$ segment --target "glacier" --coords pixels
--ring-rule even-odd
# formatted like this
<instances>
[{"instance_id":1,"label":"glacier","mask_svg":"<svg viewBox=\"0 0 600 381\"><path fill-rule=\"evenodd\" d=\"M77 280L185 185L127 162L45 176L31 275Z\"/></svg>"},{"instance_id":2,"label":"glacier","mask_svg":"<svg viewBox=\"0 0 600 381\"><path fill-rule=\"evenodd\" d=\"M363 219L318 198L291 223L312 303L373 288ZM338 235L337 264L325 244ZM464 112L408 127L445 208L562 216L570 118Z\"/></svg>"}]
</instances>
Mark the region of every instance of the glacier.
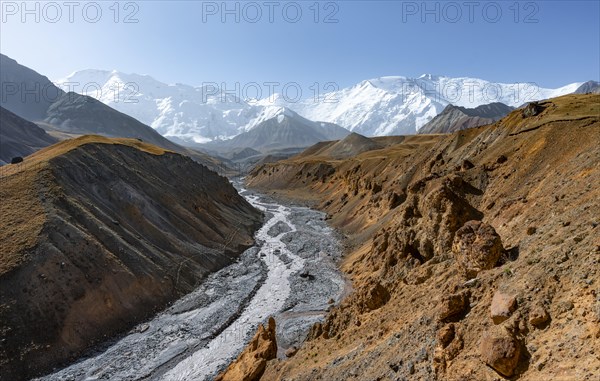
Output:
<instances>
[{"instance_id":1,"label":"glacier","mask_svg":"<svg viewBox=\"0 0 600 381\"><path fill-rule=\"evenodd\" d=\"M237 94L209 85L196 87L183 84L166 84L147 75L127 74L117 71L81 70L55 82L59 87L91 96L110 106L151 126L164 136L185 143L201 143L232 138L255 127L263 121L283 115L289 109L312 121L335 123L351 131L370 136L413 134L442 111L449 104L471 108L494 102L501 102L513 107L518 107L528 102L564 95L574 92L583 82L570 84L556 89L543 88L533 83L498 83L470 77L455 78L428 74L415 78L400 76L387 76L362 81L353 86L322 94L317 99L307 98L294 103L278 92L261 99L243 99Z\"/></svg>"}]
</instances>

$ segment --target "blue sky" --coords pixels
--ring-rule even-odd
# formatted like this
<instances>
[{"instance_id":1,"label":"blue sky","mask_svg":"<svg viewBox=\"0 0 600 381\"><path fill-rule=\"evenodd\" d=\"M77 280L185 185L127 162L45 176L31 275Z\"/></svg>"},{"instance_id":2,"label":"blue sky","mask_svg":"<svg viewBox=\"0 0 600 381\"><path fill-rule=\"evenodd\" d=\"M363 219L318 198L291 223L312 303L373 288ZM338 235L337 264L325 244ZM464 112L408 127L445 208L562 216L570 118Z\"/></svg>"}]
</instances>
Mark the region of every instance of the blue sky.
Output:
<instances>
[{"instance_id":1,"label":"blue sky","mask_svg":"<svg viewBox=\"0 0 600 381\"><path fill-rule=\"evenodd\" d=\"M77 70L87 68L110 69L151 75L159 80L199 85L205 82L232 83L297 82L307 87L316 82L321 86L330 81L344 88L365 79L388 75L418 76L425 73L453 76L471 76L499 82L534 82L543 87L558 87L568 83L600 78L600 9L598 1L501 1L495 2L475 1L469 8L465 2L357 1L319 2L315 7L315 1L229 2L225 5L233 13L227 13L222 2L180 1L153 1L121 2L114 8L114 1L92 3L84 1L70 9L58 1L58 7L42 2L28 2L30 13L24 12L21 1L2 1L1 52L53 79L57 79ZM102 15L95 15L99 7Z\"/></svg>"}]
</instances>

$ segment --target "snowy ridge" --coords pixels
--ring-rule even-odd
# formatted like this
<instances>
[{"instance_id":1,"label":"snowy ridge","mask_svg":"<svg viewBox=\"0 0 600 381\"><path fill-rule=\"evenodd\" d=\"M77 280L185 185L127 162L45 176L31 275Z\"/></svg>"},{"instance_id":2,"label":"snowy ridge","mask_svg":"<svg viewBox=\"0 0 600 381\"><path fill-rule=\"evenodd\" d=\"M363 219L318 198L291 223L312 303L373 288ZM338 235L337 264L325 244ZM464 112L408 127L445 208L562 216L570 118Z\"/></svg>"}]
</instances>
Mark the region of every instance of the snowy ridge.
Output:
<instances>
[{"instance_id":1,"label":"snowy ridge","mask_svg":"<svg viewBox=\"0 0 600 381\"><path fill-rule=\"evenodd\" d=\"M376 136L400 134L412 134L438 114L449 104L471 108L495 102L501 102L513 107L517 107L527 102L556 97L574 92L582 83L575 83L556 89L541 88L533 83L522 83L508 84L496 83L474 78L454 78L425 74L418 78L410 78L398 76L384 77L363 81L351 87L323 95L319 103L311 99L295 103L286 103L280 95L256 102L261 105L275 105L288 107L308 119L332 122L358 133L369 136Z\"/></svg>"},{"instance_id":2,"label":"snowy ridge","mask_svg":"<svg viewBox=\"0 0 600 381\"><path fill-rule=\"evenodd\" d=\"M199 143L220 139L228 139L251 128L270 117L276 116L281 107L254 106L234 96L209 87L194 87L183 84L169 85L156 80L149 76L134 74L126 74L116 71L84 70L73 73L67 77L56 82L59 87L88 95L97 99L115 109L129 115L154 128L165 137L176 137L185 141Z\"/></svg>"},{"instance_id":3,"label":"snowy ridge","mask_svg":"<svg viewBox=\"0 0 600 381\"><path fill-rule=\"evenodd\" d=\"M116 71L84 70L76 72L57 82L60 87L94 97L102 102L151 126L164 136L178 138L184 142L197 143L229 139L252 129L266 120L279 117L292 110L308 120L334 123L355 132L368 136L377 136L401 134L413 134L442 111L449 104L471 108L494 102L501 102L513 107L518 107L527 102L550 98L575 92L582 83L575 83L556 89L541 88L533 83L502 84L469 77L455 78L426 74L416 78L397 76L381 77L363 81L353 86L322 95L318 101L311 98L295 102L286 102L282 94L272 94L266 99L246 101L208 86L197 87L181 84L168 85L146 75L126 74Z\"/></svg>"}]
</instances>

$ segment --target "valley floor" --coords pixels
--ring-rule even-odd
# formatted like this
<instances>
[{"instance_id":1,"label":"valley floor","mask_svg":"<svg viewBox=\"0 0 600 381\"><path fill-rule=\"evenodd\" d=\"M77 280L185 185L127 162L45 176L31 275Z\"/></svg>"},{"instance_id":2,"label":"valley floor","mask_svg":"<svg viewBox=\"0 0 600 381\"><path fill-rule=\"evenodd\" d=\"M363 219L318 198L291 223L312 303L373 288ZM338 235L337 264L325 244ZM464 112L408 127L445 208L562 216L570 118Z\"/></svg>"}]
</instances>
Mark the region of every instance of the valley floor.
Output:
<instances>
[{"instance_id":1,"label":"valley floor","mask_svg":"<svg viewBox=\"0 0 600 381\"><path fill-rule=\"evenodd\" d=\"M335 266L341 251L334 231L327 226L323 213L304 207L281 205L259 194L241 189L242 193L250 203L266 213L266 222L256 235L257 245L247 250L237 262L212 275L196 290L178 301L151 321L139 325L124 337L97 350L87 358L58 372L38 379L47 381L70 380L210 380L239 354L259 325L272 315L278 321L277 338L280 357L290 346L298 346L313 323L323 320L329 305L340 300L347 284Z\"/></svg>"}]
</instances>

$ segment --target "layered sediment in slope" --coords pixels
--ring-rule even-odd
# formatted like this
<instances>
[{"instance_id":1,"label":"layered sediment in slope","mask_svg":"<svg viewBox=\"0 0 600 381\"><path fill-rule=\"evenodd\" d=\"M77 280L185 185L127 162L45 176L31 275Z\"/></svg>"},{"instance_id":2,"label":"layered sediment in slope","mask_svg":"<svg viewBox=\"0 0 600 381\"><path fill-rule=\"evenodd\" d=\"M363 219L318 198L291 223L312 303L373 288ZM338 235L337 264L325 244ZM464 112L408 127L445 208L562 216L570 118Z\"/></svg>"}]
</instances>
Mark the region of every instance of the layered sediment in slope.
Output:
<instances>
[{"instance_id":1,"label":"layered sediment in slope","mask_svg":"<svg viewBox=\"0 0 600 381\"><path fill-rule=\"evenodd\" d=\"M4 167L0 178L0 192L2 215L0 271L0 361L3 379L20 380L49 370L58 365L75 359L87 348L129 328L196 287L206 275L233 262L242 251L253 244L253 233L261 225L262 215L240 196L227 180L187 157L132 139L112 139L96 136L86 136L56 144L31 155L23 163Z\"/></svg>"},{"instance_id":2,"label":"layered sediment in slope","mask_svg":"<svg viewBox=\"0 0 600 381\"><path fill-rule=\"evenodd\" d=\"M571 95L529 105L512 113L492 125L460 131L450 135L423 135L407 137L400 143L343 160L307 155L257 167L248 179L248 184L286 198L309 200L328 213L331 223L346 233L351 247L342 268L353 280L354 292L330 313L325 323L314 326L302 348L291 359L270 361L261 380L349 380L493 380L516 377L520 380L592 380L600 371L600 299L600 242L598 233L600 200L600 95Z\"/></svg>"}]
</instances>

